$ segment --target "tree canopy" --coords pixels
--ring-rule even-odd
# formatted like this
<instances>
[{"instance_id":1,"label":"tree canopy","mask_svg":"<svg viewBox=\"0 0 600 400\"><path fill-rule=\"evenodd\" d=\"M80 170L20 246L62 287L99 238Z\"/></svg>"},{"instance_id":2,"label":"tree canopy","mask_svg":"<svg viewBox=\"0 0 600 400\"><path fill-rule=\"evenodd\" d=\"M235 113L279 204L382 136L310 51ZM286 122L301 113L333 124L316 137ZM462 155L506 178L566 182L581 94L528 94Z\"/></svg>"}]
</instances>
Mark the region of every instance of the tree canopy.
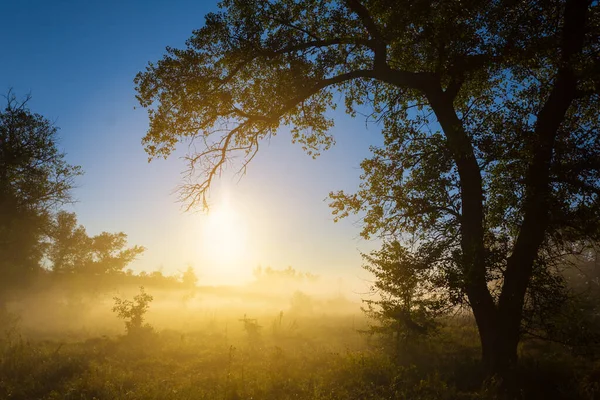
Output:
<instances>
[{"instance_id":1,"label":"tree canopy","mask_svg":"<svg viewBox=\"0 0 600 400\"><path fill-rule=\"evenodd\" d=\"M38 114L33 113L28 109L27 100L21 102L9 91L5 108L0 114L0 296L10 286L15 286L38 269L45 249L43 238L47 233L51 215L59 206L71 201L70 192L74 185L74 178L82 173L80 167L71 165L66 162L64 153L59 150L57 144L57 129L49 120Z\"/></svg>"},{"instance_id":2,"label":"tree canopy","mask_svg":"<svg viewBox=\"0 0 600 400\"><path fill-rule=\"evenodd\" d=\"M127 236L124 232L115 233L103 232L94 236L89 236L83 226L77 224L76 214L62 211L56 214L49 235L51 240L48 247L48 258L52 266L53 271L59 273L79 273L95 275L100 274L106 274L123 272L124 268L146 250L141 246L127 247Z\"/></svg>"},{"instance_id":3,"label":"tree canopy","mask_svg":"<svg viewBox=\"0 0 600 400\"><path fill-rule=\"evenodd\" d=\"M333 212L339 219L353 212L365 212L363 236L375 235L404 243L405 251L425 258L428 266L446 277L439 285L469 304L478 323L485 363L491 372L504 372L514 363L526 298L534 281L564 255L600 238L600 6L590 0L506 1L282 0L225 0L220 3L222 11L206 15L205 26L195 31L184 49L167 48L167 54L136 77L139 104L149 109L150 127L143 141L150 158L168 156L182 140L200 144L200 151L188 153L188 180L181 193L188 205L206 205L206 194L214 178L232 157L241 155L241 172L258 151L261 140L276 134L279 127L290 126L293 139L314 157L333 144L331 111L342 102L351 116L368 108L372 120L381 123L385 144L363 163L362 186L356 194L332 193Z\"/></svg>"}]
</instances>

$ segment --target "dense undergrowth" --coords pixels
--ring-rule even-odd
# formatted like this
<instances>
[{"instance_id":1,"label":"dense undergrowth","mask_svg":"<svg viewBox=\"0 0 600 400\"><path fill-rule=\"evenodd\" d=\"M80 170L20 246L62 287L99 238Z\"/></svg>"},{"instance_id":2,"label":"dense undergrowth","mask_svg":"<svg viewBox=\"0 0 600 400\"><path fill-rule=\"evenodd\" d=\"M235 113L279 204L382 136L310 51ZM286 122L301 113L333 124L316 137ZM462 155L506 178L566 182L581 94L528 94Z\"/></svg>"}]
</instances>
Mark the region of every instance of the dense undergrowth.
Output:
<instances>
[{"instance_id":1,"label":"dense undergrowth","mask_svg":"<svg viewBox=\"0 0 600 400\"><path fill-rule=\"evenodd\" d=\"M44 340L23 336L16 325L6 328L0 343L0 398L5 399L227 399L496 399L495 381L483 381L475 332L469 323L449 323L431 338L401 345L362 335L342 317L314 317L295 320L293 325L283 324L274 317L274 325L251 335L243 324L236 320L223 329L206 326L202 329L186 331L148 329L134 335L89 337L70 341L56 339ZM600 395L600 363L571 354L559 346L546 343L525 342L522 348L519 375L519 399L597 399Z\"/></svg>"}]
</instances>

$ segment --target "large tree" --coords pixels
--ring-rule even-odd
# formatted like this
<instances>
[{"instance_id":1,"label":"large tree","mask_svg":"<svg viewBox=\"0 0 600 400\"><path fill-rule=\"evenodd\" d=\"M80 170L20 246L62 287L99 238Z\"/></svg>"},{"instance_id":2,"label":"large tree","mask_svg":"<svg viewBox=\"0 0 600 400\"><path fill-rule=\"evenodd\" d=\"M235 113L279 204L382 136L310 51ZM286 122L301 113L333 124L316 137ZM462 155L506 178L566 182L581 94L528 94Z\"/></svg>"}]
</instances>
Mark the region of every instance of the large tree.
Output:
<instances>
[{"instance_id":1,"label":"large tree","mask_svg":"<svg viewBox=\"0 0 600 400\"><path fill-rule=\"evenodd\" d=\"M47 233L52 212L61 205L71 201L70 192L74 184L74 178L81 173L80 167L71 165L66 162L64 153L59 150L57 144L57 129L49 120L38 114L32 113L27 106L28 99L20 101L9 91L5 108L0 113L0 307L4 302L6 293L10 288L22 283L36 271L41 268L41 260L45 251L43 239Z\"/></svg>"},{"instance_id":2,"label":"large tree","mask_svg":"<svg viewBox=\"0 0 600 400\"><path fill-rule=\"evenodd\" d=\"M219 3L223 11L207 15L204 27L194 32L184 49L167 48L167 54L136 77L139 103L149 109L150 127L143 142L150 157L167 157L180 141L200 141L202 151L189 153L189 180L181 192L188 204L203 203L213 180L233 155L242 155L241 171L257 152L262 139L275 134L280 126L291 126L292 140L301 144L311 156L333 144L331 110L337 106L337 98L343 96L347 112L353 115L369 106L374 120L382 122L385 146L374 150L374 158L364 162L364 184L356 195L333 193L333 205L339 217L357 209L366 212L364 234L404 239L409 234L412 244L406 251L428 253L427 261L446 275L445 286L458 298L465 296L478 324L484 361L490 373L504 373L516 361L525 297L538 271L547 267L559 252L569 252L573 243L599 239L600 149L599 131L600 53L600 6L592 0L509 1L448 0L442 1L362 0L227 0Z\"/></svg>"}]
</instances>

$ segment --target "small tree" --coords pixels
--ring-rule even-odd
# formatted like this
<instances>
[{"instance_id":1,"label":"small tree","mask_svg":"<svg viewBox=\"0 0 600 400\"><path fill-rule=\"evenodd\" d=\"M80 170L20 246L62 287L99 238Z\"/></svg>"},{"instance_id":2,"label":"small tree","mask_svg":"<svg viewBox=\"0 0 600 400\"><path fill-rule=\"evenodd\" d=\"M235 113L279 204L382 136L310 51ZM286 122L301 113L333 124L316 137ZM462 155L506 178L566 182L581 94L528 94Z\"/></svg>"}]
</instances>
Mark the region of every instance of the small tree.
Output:
<instances>
[{"instance_id":1,"label":"small tree","mask_svg":"<svg viewBox=\"0 0 600 400\"><path fill-rule=\"evenodd\" d=\"M90 251L93 239L88 236L84 226L78 224L76 213L71 213L64 211L60 211L54 217L49 232L49 242L46 256L51 264L52 271L58 273L70 273L79 271L90 262L91 257Z\"/></svg>"},{"instance_id":2,"label":"small tree","mask_svg":"<svg viewBox=\"0 0 600 400\"><path fill-rule=\"evenodd\" d=\"M128 335L135 335L140 333L144 330L151 330L151 326L148 324L143 324L144 320L144 316L148 310L153 298L150 294L146 293L143 286L140 286L140 293L133 298L133 301L114 296L115 304L112 309L113 312L117 313L117 316L125 321L126 330Z\"/></svg>"},{"instance_id":3,"label":"small tree","mask_svg":"<svg viewBox=\"0 0 600 400\"><path fill-rule=\"evenodd\" d=\"M244 314L244 317L238 321L243 322L244 326L244 330L245 330L247 334L249 339L252 341L256 341L260 336L260 329L263 327L258 324L257 319L247 318L246 314Z\"/></svg>"},{"instance_id":4,"label":"small tree","mask_svg":"<svg viewBox=\"0 0 600 400\"><path fill-rule=\"evenodd\" d=\"M313 313L314 306L312 298L303 292L298 290L293 293L293 294L290 300L290 312L297 315L309 315Z\"/></svg>"},{"instance_id":5,"label":"small tree","mask_svg":"<svg viewBox=\"0 0 600 400\"><path fill-rule=\"evenodd\" d=\"M397 350L407 340L430 333L436 325L435 318L443 313L449 304L448 293L437 289L437 281L443 278L428 257L415 255L409 252L397 240L383 243L381 250L362 255L365 261L363 268L372 273L375 278L371 290L373 294L380 297L375 300L362 300L367 305L363 309L368 316L378 321L379 325L371 327L371 333L395 334Z\"/></svg>"}]
</instances>

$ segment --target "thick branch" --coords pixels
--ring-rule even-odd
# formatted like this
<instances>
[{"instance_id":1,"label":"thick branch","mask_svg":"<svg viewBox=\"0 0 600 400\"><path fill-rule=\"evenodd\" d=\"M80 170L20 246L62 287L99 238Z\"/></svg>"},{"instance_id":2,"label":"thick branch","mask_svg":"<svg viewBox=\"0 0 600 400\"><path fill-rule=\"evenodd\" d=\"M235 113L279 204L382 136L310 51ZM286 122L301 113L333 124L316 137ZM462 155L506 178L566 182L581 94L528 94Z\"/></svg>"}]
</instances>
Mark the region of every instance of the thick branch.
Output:
<instances>
[{"instance_id":1,"label":"thick branch","mask_svg":"<svg viewBox=\"0 0 600 400\"><path fill-rule=\"evenodd\" d=\"M371 36L378 42L385 43L383 36L380 31L372 17L366 7L357 0L347 0L346 2L350 10L357 14L363 24Z\"/></svg>"},{"instance_id":2,"label":"thick branch","mask_svg":"<svg viewBox=\"0 0 600 400\"><path fill-rule=\"evenodd\" d=\"M372 48L375 54L374 64L376 68L381 68L387 65L387 47L385 39L374 20L365 6L361 4L359 0L347 0L346 2L349 9L353 11L359 18L372 38L374 39L374 44Z\"/></svg>"},{"instance_id":3,"label":"thick branch","mask_svg":"<svg viewBox=\"0 0 600 400\"><path fill-rule=\"evenodd\" d=\"M277 50L264 50L260 53L267 57L272 57L293 52L326 47L337 45L359 45L371 47L373 46L372 41L366 39L356 38L335 38L331 39L317 40L290 45Z\"/></svg>"},{"instance_id":4,"label":"thick branch","mask_svg":"<svg viewBox=\"0 0 600 400\"><path fill-rule=\"evenodd\" d=\"M415 73L390 69L382 70L361 69L347 72L328 78L323 79L316 82L302 93L286 101L283 106L265 115L257 114L252 114L235 107L230 110L230 114L244 120L238 127L229 131L221 141L206 151L193 157L187 158L191 165L190 174L194 172L194 164L206 157L215 154L214 158L203 182L199 184L195 184L185 190L182 200L190 203L189 208L200 202L206 207L206 195L215 176L219 174L223 165L227 162L229 152L237 150L244 150L254 155L253 147L258 143L258 138L262 132L278 123L281 117L298 105L325 88L343 83L350 80L363 78L380 80L396 86L410 88L423 89L431 79L431 74L423 73ZM248 147L233 149L230 145L236 135L250 129L257 129L253 134L253 144Z\"/></svg>"},{"instance_id":5,"label":"thick branch","mask_svg":"<svg viewBox=\"0 0 600 400\"><path fill-rule=\"evenodd\" d=\"M494 330L495 303L487 287L486 275L485 250L483 241L484 235L483 187L480 169L475 156L473 145L454 109L451 97L445 94L438 83L427 87L426 94L446 137L460 176L460 188L462 212L461 221L461 246L463 254L463 266L466 280L465 288L479 327L484 326L488 329Z\"/></svg>"}]
</instances>

